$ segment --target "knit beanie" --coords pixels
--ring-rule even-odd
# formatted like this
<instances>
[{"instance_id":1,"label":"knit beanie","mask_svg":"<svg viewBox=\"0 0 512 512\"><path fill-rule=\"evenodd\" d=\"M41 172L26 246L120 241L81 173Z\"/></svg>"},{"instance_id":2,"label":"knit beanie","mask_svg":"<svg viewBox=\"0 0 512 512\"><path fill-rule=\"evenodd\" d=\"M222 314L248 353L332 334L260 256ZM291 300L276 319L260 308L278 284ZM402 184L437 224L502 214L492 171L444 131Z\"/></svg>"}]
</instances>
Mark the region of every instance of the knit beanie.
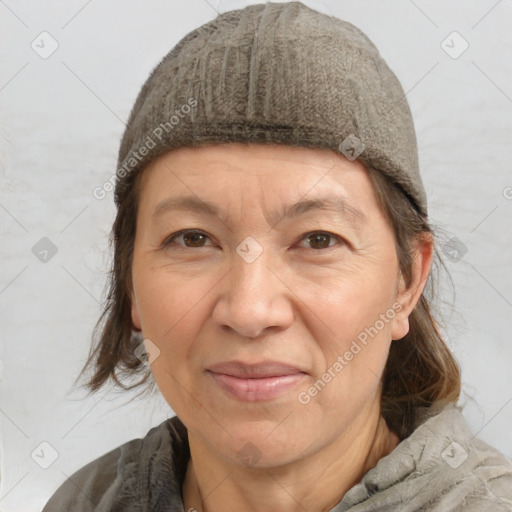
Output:
<instances>
[{"instance_id":1,"label":"knit beanie","mask_svg":"<svg viewBox=\"0 0 512 512\"><path fill-rule=\"evenodd\" d=\"M352 160L357 159L387 176L408 198L419 213L427 215L426 196L419 172L416 137L411 112L400 83L367 36L352 24L316 11L299 2L279 3L269 2L223 13L186 35L158 64L142 87L131 112L119 151L114 201L119 208L135 175L164 153L180 147L197 147L203 144L237 142L271 144L332 149Z\"/></svg>"}]
</instances>

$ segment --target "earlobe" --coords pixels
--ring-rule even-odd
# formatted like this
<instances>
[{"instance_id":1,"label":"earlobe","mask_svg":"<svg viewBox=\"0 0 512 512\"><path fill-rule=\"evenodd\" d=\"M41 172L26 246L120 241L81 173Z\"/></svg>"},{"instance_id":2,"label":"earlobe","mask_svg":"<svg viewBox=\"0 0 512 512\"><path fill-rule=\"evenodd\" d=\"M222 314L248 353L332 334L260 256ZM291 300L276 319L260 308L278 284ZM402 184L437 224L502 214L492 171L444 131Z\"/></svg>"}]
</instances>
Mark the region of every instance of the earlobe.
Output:
<instances>
[{"instance_id":1,"label":"earlobe","mask_svg":"<svg viewBox=\"0 0 512 512\"><path fill-rule=\"evenodd\" d=\"M131 316L133 328L138 331L142 331L140 317L137 305L135 300L134 299L132 294L130 294L131 302Z\"/></svg>"},{"instance_id":2,"label":"earlobe","mask_svg":"<svg viewBox=\"0 0 512 512\"><path fill-rule=\"evenodd\" d=\"M393 324L391 335L392 340L399 340L406 336L409 331L409 315L404 314L401 312L394 317Z\"/></svg>"},{"instance_id":3,"label":"earlobe","mask_svg":"<svg viewBox=\"0 0 512 512\"><path fill-rule=\"evenodd\" d=\"M399 292L396 299L402 306L395 316L392 328L392 340L398 340L404 337L409 331L409 317L419 301L425 287L431 268L434 249L432 235L428 233L424 233L418 239L413 254L413 260L411 264L411 277L410 282L407 287L403 276L400 276L400 281Z\"/></svg>"}]
</instances>

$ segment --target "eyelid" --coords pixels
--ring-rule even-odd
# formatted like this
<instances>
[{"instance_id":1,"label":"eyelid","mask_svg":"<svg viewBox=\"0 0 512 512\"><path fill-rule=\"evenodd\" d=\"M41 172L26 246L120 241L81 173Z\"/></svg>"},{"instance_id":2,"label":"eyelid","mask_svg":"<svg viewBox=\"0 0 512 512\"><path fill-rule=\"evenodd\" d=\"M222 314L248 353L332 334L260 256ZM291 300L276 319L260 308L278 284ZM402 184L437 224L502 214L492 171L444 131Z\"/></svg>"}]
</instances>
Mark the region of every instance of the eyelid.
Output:
<instances>
[{"instance_id":1,"label":"eyelid","mask_svg":"<svg viewBox=\"0 0 512 512\"><path fill-rule=\"evenodd\" d=\"M317 249L310 247L299 247L302 249L309 249L315 252L326 251L324 250L330 249L339 245L349 245L345 239L339 235L328 231L318 230L315 230L308 232L301 235L293 245L298 245L301 241L306 240L309 236L317 234L326 235L338 241L338 243L322 249ZM187 233L197 233L203 235L213 243L212 237L204 231L196 228L186 228L172 234L163 240L160 248L165 248L173 242L177 238ZM183 244L177 243L176 245L185 249L198 249L212 246L213 244L197 247L188 247Z\"/></svg>"},{"instance_id":2,"label":"eyelid","mask_svg":"<svg viewBox=\"0 0 512 512\"><path fill-rule=\"evenodd\" d=\"M323 249L316 249L309 247L300 247L306 249L310 249L316 252L324 251L328 249L331 249L337 245L348 245L347 241L339 235L328 231L318 230L314 230L301 235L298 239L296 243L298 243L306 239L311 235L317 234L330 236L332 238L336 239L339 243L328 247Z\"/></svg>"},{"instance_id":3,"label":"eyelid","mask_svg":"<svg viewBox=\"0 0 512 512\"><path fill-rule=\"evenodd\" d=\"M195 228L187 228L176 232L170 235L164 239L161 245L162 248L165 248L172 243L174 239L187 233L195 233L203 235L212 241L212 237L205 232L199 229ZM187 245L177 243L176 245L186 249L197 249L202 247L195 248L191 247L185 246ZM210 245L205 246L209 247Z\"/></svg>"}]
</instances>

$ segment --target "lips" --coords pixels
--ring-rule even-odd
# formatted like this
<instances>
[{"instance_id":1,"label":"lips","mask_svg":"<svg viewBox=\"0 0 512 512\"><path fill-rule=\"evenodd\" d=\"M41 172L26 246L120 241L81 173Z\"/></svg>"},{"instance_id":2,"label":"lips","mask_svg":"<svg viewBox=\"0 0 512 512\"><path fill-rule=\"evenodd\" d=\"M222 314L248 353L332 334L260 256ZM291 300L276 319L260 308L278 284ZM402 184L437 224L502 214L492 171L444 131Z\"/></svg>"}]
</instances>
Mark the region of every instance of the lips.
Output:
<instances>
[{"instance_id":1,"label":"lips","mask_svg":"<svg viewBox=\"0 0 512 512\"><path fill-rule=\"evenodd\" d=\"M266 361L250 364L239 361L229 361L216 364L208 368L208 370L214 372L240 378L256 378L275 377L300 373L305 373L304 371L297 367L288 364L275 361Z\"/></svg>"},{"instance_id":2,"label":"lips","mask_svg":"<svg viewBox=\"0 0 512 512\"><path fill-rule=\"evenodd\" d=\"M240 400L251 402L272 400L292 389L305 377L306 373L299 368L288 364L274 361L266 361L254 364L249 364L238 361L230 361L214 365L206 369L208 373L224 392Z\"/></svg>"}]
</instances>

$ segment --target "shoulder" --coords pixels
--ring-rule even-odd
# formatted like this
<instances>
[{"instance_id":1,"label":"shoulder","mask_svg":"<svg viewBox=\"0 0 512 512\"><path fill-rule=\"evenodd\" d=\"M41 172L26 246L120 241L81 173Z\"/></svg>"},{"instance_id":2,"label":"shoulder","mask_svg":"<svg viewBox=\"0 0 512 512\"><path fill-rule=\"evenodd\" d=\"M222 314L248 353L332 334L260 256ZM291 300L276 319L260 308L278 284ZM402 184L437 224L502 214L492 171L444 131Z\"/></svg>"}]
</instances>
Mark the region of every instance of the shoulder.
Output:
<instances>
[{"instance_id":1,"label":"shoulder","mask_svg":"<svg viewBox=\"0 0 512 512\"><path fill-rule=\"evenodd\" d=\"M180 450L185 452L186 429L178 418L174 417L151 429L144 438L134 439L121 445L87 464L67 478L51 497L41 512L61 512L65 510L73 510L81 512L104 512L118 510L139 510L138 505L148 500L148 489L142 487L141 474L158 472L158 466L173 470L173 465L169 463L174 453L181 454ZM123 507L124 502L127 506Z\"/></svg>"},{"instance_id":2,"label":"shoulder","mask_svg":"<svg viewBox=\"0 0 512 512\"><path fill-rule=\"evenodd\" d=\"M99 502L105 502L115 491L118 465L122 458L122 453L133 451L137 447L133 440L92 461L68 477L51 497L45 506L42 512L54 512L66 510L75 510L83 512L95 511L101 506Z\"/></svg>"},{"instance_id":3,"label":"shoulder","mask_svg":"<svg viewBox=\"0 0 512 512\"><path fill-rule=\"evenodd\" d=\"M387 506L386 510L401 510L405 507L412 512L478 512L489 510L499 512L512 511L512 462L496 449L471 433L460 408L451 404L441 404L422 412L411 435L400 442L390 454L380 459L376 466L368 471L358 483L344 497L343 504L350 507L364 503L364 510L382 510Z\"/></svg>"},{"instance_id":4,"label":"shoulder","mask_svg":"<svg viewBox=\"0 0 512 512\"><path fill-rule=\"evenodd\" d=\"M448 485L449 491L447 495L457 499L464 505L464 511L475 512L488 509L508 511L512 510L512 461L498 450L482 440L470 431L460 408L452 406L445 408L441 414L425 425L431 429L435 439L431 445L440 451L440 475Z\"/></svg>"},{"instance_id":5,"label":"shoulder","mask_svg":"<svg viewBox=\"0 0 512 512\"><path fill-rule=\"evenodd\" d=\"M415 473L421 482L421 476L428 475L431 482L427 488L427 492L430 496L428 509L433 511L458 510L473 512L484 510L508 511L512 510L512 462L496 449L477 437L470 430L460 408L453 405L444 406L437 414L426 419L411 436L410 449L415 453L416 469Z\"/></svg>"}]
</instances>

